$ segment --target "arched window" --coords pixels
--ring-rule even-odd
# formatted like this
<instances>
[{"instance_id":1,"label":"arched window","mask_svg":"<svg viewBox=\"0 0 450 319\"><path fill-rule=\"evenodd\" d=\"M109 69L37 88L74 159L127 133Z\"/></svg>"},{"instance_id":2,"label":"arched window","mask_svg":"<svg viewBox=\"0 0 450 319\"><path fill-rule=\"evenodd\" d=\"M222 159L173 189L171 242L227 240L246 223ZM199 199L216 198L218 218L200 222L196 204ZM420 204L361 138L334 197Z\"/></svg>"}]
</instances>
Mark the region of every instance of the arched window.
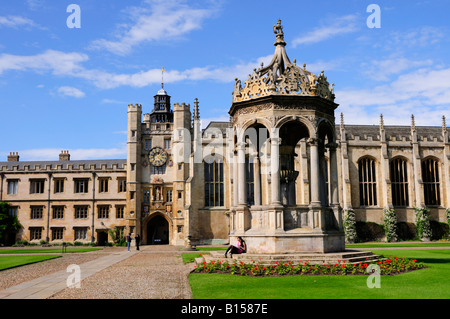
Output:
<instances>
[{"instance_id":1,"label":"arched window","mask_svg":"<svg viewBox=\"0 0 450 319\"><path fill-rule=\"evenodd\" d=\"M440 199L439 176L439 163L436 159L429 158L422 161L422 178L423 184L425 205L430 206L435 206L440 205Z\"/></svg>"},{"instance_id":2,"label":"arched window","mask_svg":"<svg viewBox=\"0 0 450 319\"><path fill-rule=\"evenodd\" d=\"M376 178L375 160L371 158L363 158L358 161L359 182L360 194L360 206L377 206Z\"/></svg>"},{"instance_id":3,"label":"arched window","mask_svg":"<svg viewBox=\"0 0 450 319\"><path fill-rule=\"evenodd\" d=\"M205 199L205 206L210 207L219 206L224 206L224 180L223 161L218 158L210 158L209 160L204 162L204 171L205 187L204 191Z\"/></svg>"},{"instance_id":4,"label":"arched window","mask_svg":"<svg viewBox=\"0 0 450 319\"><path fill-rule=\"evenodd\" d=\"M408 181L407 163L404 159L400 158L395 158L390 163L390 174L392 197L392 203L394 207L407 207L409 204Z\"/></svg>"}]
</instances>

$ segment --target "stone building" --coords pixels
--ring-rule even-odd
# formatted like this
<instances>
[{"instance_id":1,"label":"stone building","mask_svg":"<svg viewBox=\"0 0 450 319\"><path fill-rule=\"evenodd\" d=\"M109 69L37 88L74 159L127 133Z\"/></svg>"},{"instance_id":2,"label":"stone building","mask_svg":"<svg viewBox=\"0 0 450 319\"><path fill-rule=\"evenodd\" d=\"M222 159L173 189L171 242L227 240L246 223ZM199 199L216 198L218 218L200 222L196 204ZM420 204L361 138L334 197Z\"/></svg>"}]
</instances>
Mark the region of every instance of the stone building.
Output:
<instances>
[{"instance_id":1,"label":"stone building","mask_svg":"<svg viewBox=\"0 0 450 319\"><path fill-rule=\"evenodd\" d=\"M163 85L154 97L153 110L138 105L128 105L127 159L114 160L72 161L68 151L61 152L59 161L21 162L17 153L10 153L7 162L0 162L0 200L11 203L11 214L16 214L24 227L17 238L33 241L74 241L103 243L109 240L107 229L120 226L127 233L140 234L144 244L226 244L240 235L248 242L249 252L319 252L340 251L344 249L343 212L348 209L355 209L357 220L382 223L383 208L394 208L399 221L414 223L413 207L425 206L431 208L433 220L446 222L445 208L450 206L450 142L444 117L440 127L416 127L412 117L411 126L385 126L381 115L379 125L346 125L341 114L340 125L335 125L335 94L323 71L318 76L291 61L286 53L283 29L279 20L273 29L276 36L274 57L269 65L256 68L243 83L236 78L228 122L211 122L205 130L200 127L200 102L173 104Z\"/></svg>"}]
</instances>

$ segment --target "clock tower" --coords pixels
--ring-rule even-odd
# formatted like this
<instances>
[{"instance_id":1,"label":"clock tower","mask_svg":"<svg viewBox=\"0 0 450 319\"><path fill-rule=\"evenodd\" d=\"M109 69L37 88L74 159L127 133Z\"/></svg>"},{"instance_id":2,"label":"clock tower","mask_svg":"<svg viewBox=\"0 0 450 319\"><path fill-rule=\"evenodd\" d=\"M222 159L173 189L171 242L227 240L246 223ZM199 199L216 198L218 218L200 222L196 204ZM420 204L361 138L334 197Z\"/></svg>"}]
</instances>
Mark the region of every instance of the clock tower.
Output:
<instances>
[{"instance_id":1,"label":"clock tower","mask_svg":"<svg viewBox=\"0 0 450 319\"><path fill-rule=\"evenodd\" d=\"M188 171L188 163L177 163L173 155L178 142L174 140L174 132L183 131L191 131L191 121L190 105L183 103L175 103L172 110L170 98L164 88L164 83L161 83L161 88L154 97L153 108L147 113L143 112L144 107L140 105L132 105L128 106L127 175L127 229L124 233L140 234L143 244L166 244L183 245L185 241L185 186L186 175ZM187 140L190 145L190 139Z\"/></svg>"}]
</instances>

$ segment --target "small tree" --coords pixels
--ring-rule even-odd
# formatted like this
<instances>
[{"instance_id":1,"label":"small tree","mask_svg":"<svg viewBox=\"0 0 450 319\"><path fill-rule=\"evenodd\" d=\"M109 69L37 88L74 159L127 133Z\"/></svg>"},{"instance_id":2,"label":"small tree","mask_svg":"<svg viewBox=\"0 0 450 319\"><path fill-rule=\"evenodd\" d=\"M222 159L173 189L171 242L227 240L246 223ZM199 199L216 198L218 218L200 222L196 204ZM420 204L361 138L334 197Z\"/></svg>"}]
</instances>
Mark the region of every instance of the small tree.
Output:
<instances>
[{"instance_id":1,"label":"small tree","mask_svg":"<svg viewBox=\"0 0 450 319\"><path fill-rule=\"evenodd\" d=\"M384 209L383 215L384 225L383 224L387 242L393 242L398 240L397 233L396 234L397 228L397 220L395 211L392 209Z\"/></svg>"},{"instance_id":2,"label":"small tree","mask_svg":"<svg viewBox=\"0 0 450 319\"><path fill-rule=\"evenodd\" d=\"M123 229L119 228L115 226L113 229L110 229L108 230L109 234L113 241L115 245L122 246L124 245L125 241L124 235L123 233Z\"/></svg>"},{"instance_id":3,"label":"small tree","mask_svg":"<svg viewBox=\"0 0 450 319\"><path fill-rule=\"evenodd\" d=\"M4 241L8 233L16 232L22 228L22 226L18 220L17 216L10 216L9 214L9 210L10 206L8 203L4 202L0 202L0 241Z\"/></svg>"},{"instance_id":4,"label":"small tree","mask_svg":"<svg viewBox=\"0 0 450 319\"><path fill-rule=\"evenodd\" d=\"M357 241L356 222L355 212L351 209L347 209L344 214L344 218L343 223L346 241L350 243L353 243Z\"/></svg>"},{"instance_id":5,"label":"small tree","mask_svg":"<svg viewBox=\"0 0 450 319\"><path fill-rule=\"evenodd\" d=\"M417 235L421 240L425 239L427 240L431 239L431 235L432 235L431 231L430 220L430 213L429 209L425 208L422 208L414 207L415 214L416 220Z\"/></svg>"}]
</instances>

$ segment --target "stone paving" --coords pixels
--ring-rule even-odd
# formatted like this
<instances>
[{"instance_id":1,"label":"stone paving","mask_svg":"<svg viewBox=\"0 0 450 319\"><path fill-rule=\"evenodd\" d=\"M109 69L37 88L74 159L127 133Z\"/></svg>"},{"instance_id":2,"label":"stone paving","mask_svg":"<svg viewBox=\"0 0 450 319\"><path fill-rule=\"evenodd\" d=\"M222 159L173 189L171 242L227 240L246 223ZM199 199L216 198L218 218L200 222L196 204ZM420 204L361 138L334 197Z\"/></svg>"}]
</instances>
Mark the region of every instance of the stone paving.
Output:
<instances>
[{"instance_id":1,"label":"stone paving","mask_svg":"<svg viewBox=\"0 0 450 319\"><path fill-rule=\"evenodd\" d=\"M188 280L188 276L193 266L183 264L180 247L163 245L165 246L142 246L139 252L132 246L130 253L122 248L108 250L111 252L95 259L79 265L81 278L80 288L68 288L68 278L72 273L66 269L19 284L0 291L0 299L166 299L188 299L192 298Z\"/></svg>"}]
</instances>

